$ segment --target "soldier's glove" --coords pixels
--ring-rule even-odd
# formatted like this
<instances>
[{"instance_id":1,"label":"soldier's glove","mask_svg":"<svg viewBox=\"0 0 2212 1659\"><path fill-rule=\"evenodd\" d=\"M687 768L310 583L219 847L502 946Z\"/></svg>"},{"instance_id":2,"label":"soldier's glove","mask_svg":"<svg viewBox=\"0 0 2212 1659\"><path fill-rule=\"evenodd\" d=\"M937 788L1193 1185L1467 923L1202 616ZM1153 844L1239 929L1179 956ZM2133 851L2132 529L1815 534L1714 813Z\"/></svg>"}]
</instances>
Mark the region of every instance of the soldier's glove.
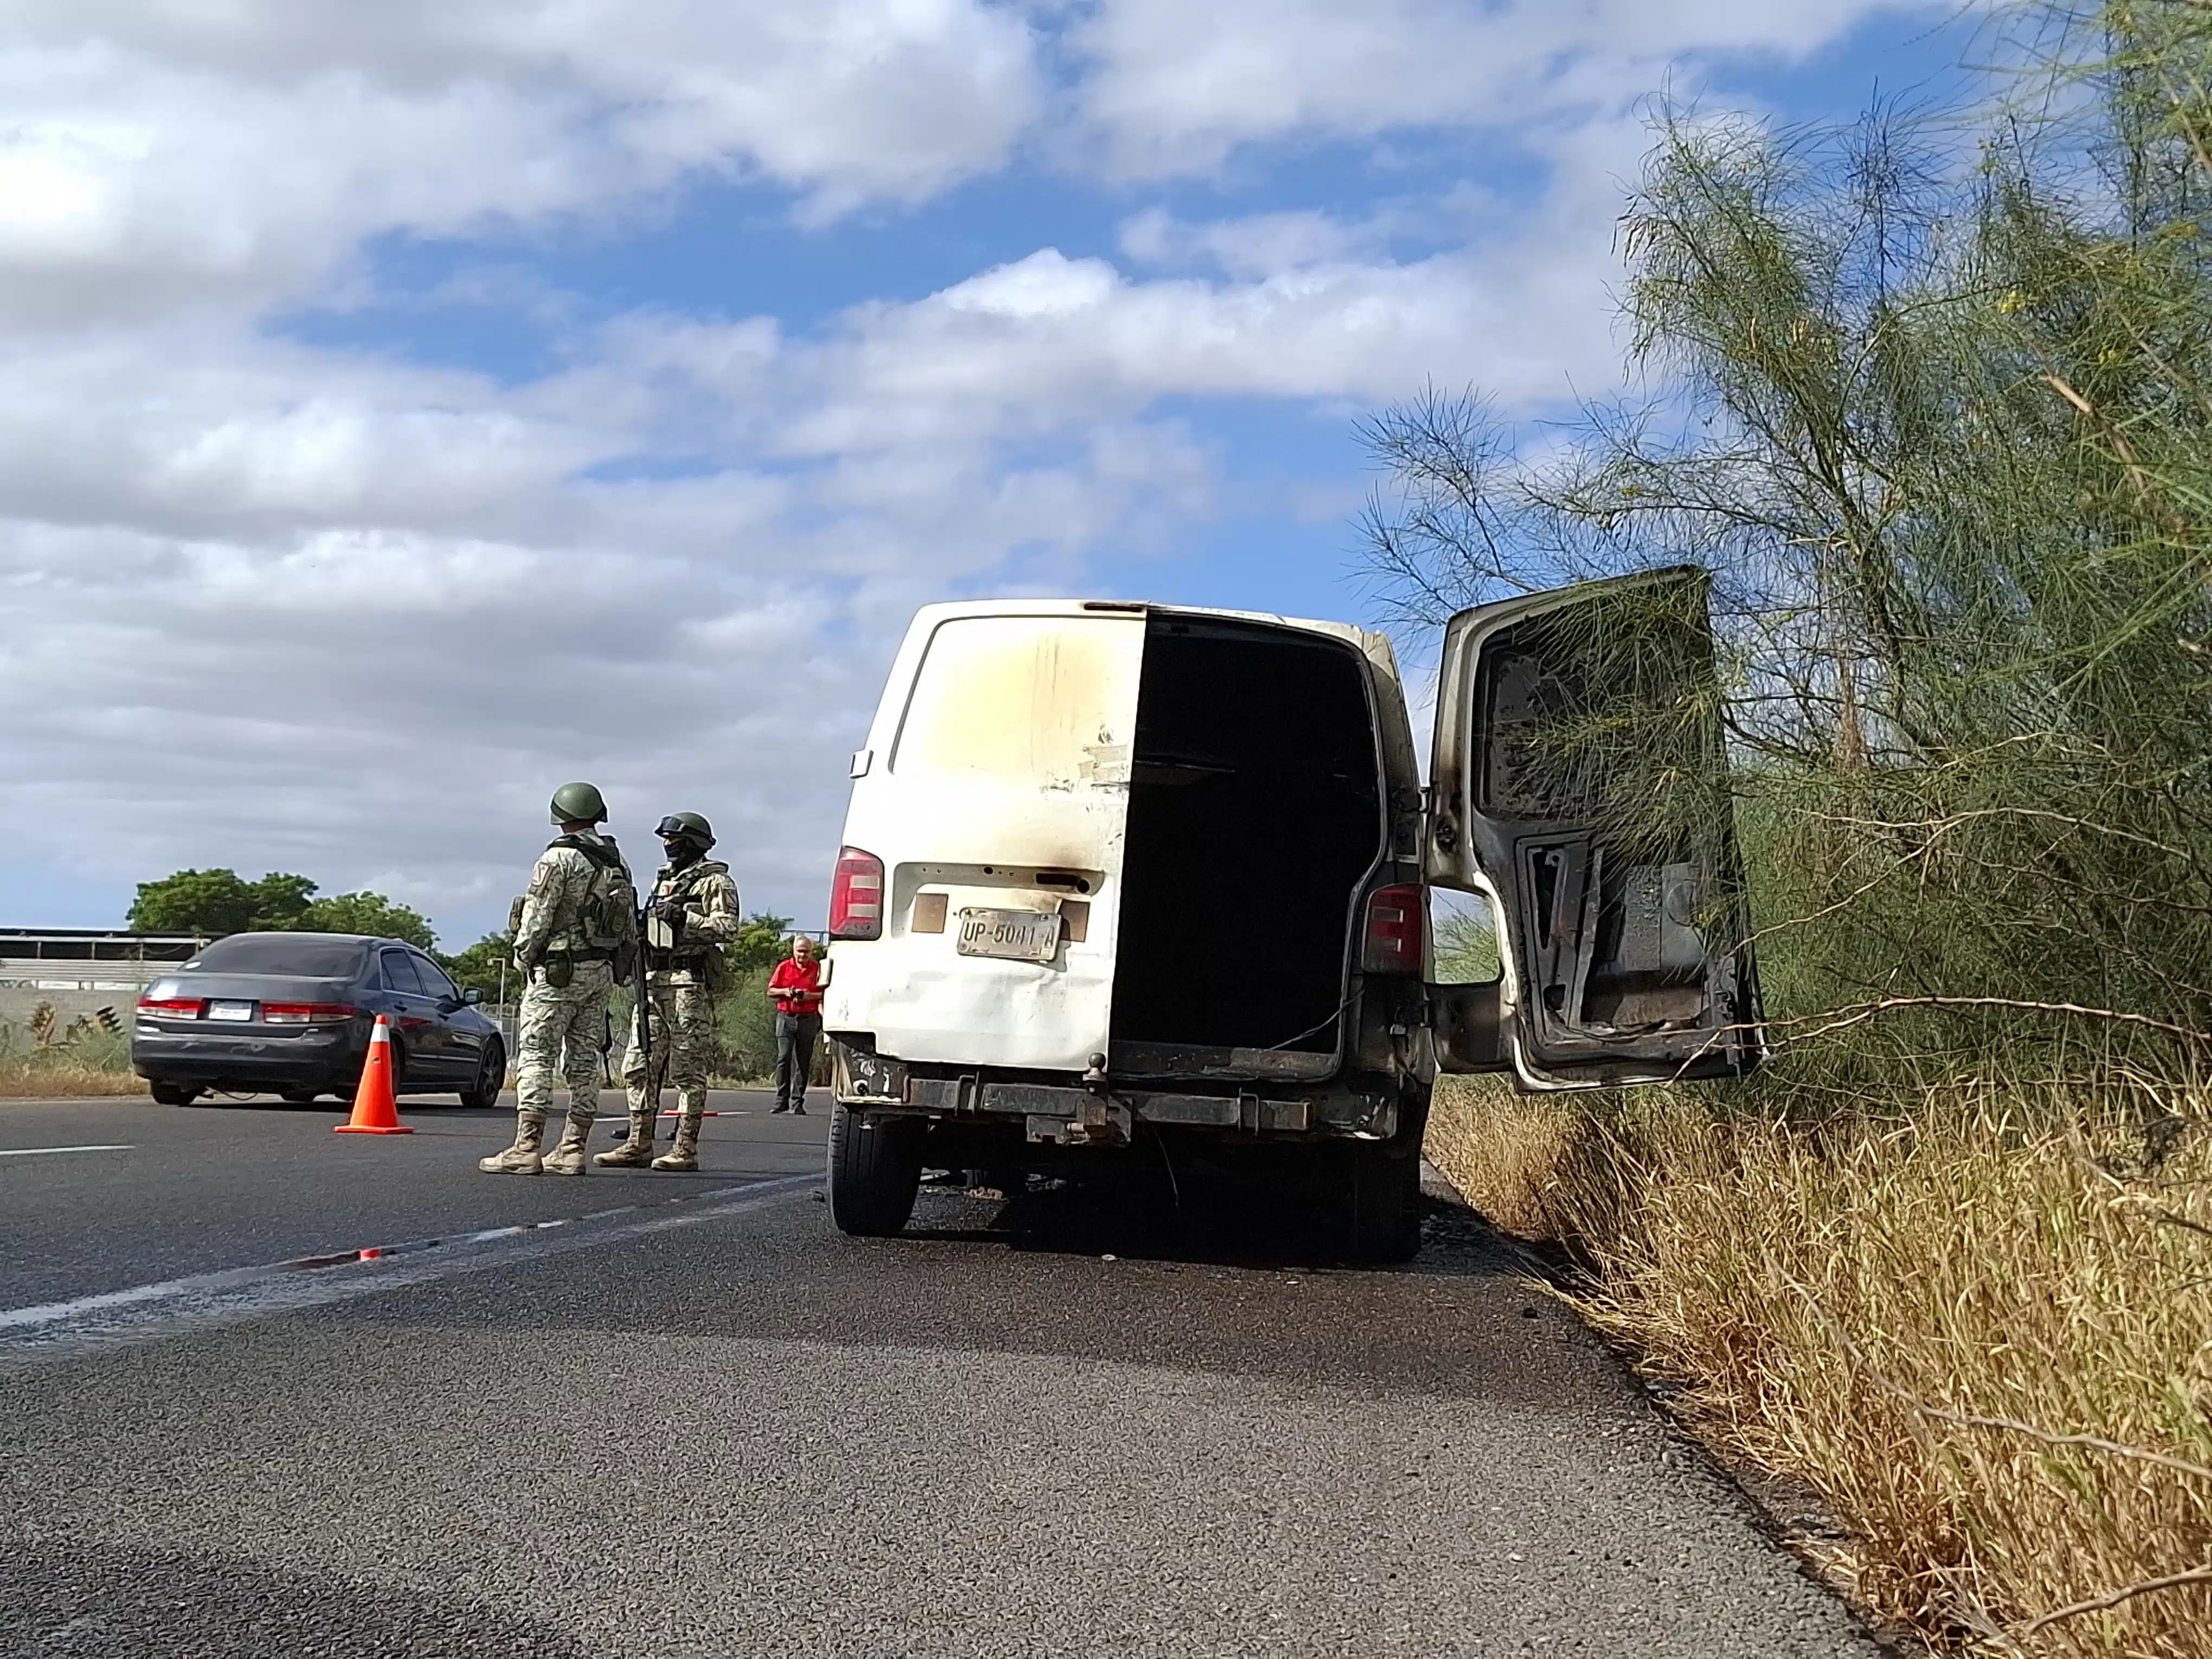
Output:
<instances>
[{"instance_id":1,"label":"soldier's glove","mask_svg":"<svg viewBox=\"0 0 2212 1659\"><path fill-rule=\"evenodd\" d=\"M544 958L544 951L542 948L526 951L519 949L514 954L514 960L516 967L526 975L536 969Z\"/></svg>"},{"instance_id":2,"label":"soldier's glove","mask_svg":"<svg viewBox=\"0 0 2212 1659\"><path fill-rule=\"evenodd\" d=\"M648 908L653 913L672 927L681 929L687 921L687 909L683 901L671 898L654 900Z\"/></svg>"}]
</instances>

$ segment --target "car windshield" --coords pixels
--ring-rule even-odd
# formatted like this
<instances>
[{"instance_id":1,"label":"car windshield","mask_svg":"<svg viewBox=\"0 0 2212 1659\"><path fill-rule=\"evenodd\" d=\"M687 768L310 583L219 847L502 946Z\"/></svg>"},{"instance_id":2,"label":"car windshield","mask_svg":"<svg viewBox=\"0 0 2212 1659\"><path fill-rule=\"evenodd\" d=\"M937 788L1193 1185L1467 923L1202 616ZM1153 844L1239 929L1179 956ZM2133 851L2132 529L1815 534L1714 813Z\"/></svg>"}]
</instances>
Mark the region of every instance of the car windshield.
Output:
<instances>
[{"instance_id":1,"label":"car windshield","mask_svg":"<svg viewBox=\"0 0 2212 1659\"><path fill-rule=\"evenodd\" d=\"M299 935L247 933L230 936L207 947L185 968L216 972L336 979L351 978L359 967L364 946L359 942Z\"/></svg>"}]
</instances>

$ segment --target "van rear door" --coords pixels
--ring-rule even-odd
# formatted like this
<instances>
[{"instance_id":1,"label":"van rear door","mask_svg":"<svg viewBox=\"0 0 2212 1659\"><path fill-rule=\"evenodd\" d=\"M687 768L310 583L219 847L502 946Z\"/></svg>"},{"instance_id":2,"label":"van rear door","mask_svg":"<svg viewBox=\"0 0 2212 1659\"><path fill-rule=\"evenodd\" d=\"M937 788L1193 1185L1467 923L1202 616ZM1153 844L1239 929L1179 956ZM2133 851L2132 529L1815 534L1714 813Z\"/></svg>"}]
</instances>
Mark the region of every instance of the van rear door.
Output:
<instances>
[{"instance_id":1,"label":"van rear door","mask_svg":"<svg viewBox=\"0 0 2212 1659\"><path fill-rule=\"evenodd\" d=\"M909 1061L1081 1072L1108 1049L1134 726L1146 637L1145 607L1106 602L1002 601L926 606L900 652L856 774L845 836L848 848L883 861L879 937L835 941L825 1013L830 1030L871 1035L878 1054Z\"/></svg>"},{"instance_id":2,"label":"van rear door","mask_svg":"<svg viewBox=\"0 0 2212 1659\"><path fill-rule=\"evenodd\" d=\"M1464 611L1447 624L1439 684L1425 859L1430 882L1489 898L1504 965L1498 1028L1505 1056L1522 1085L1536 1090L1601 1086L1746 1073L1764 1056L1760 1004L1734 823L1705 571L1686 567L1577 586ZM1481 1069L1455 1060L1455 1043L1440 1031L1439 1063L1444 1070Z\"/></svg>"}]
</instances>

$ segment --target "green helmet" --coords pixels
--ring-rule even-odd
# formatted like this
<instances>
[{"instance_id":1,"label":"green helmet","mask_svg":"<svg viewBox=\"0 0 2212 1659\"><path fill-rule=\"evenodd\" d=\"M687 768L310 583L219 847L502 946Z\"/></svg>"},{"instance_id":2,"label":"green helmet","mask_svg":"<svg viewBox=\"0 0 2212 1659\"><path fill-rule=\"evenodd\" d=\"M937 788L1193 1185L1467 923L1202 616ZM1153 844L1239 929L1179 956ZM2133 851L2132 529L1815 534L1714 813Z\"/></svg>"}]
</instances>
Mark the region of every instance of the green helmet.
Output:
<instances>
[{"instance_id":1,"label":"green helmet","mask_svg":"<svg viewBox=\"0 0 2212 1659\"><path fill-rule=\"evenodd\" d=\"M662 819L657 828L655 834L664 839L679 836L690 840L702 853L712 848L715 839L708 820L697 813L684 811L669 815Z\"/></svg>"},{"instance_id":2,"label":"green helmet","mask_svg":"<svg viewBox=\"0 0 2212 1659\"><path fill-rule=\"evenodd\" d=\"M609 815L604 799L598 788L590 783L579 781L562 785L553 793L550 806L552 822L557 825L574 822L584 822L595 824L605 820Z\"/></svg>"}]
</instances>

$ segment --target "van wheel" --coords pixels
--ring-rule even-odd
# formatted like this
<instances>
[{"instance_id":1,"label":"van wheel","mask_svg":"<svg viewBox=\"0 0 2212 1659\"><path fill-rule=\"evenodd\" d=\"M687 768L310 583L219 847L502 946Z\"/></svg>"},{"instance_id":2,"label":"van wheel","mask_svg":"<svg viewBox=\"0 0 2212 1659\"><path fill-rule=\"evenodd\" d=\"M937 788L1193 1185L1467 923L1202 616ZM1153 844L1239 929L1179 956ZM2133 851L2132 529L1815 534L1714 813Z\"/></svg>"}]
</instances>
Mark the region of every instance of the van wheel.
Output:
<instances>
[{"instance_id":1,"label":"van wheel","mask_svg":"<svg viewBox=\"0 0 2212 1659\"><path fill-rule=\"evenodd\" d=\"M197 1088L184 1084L157 1082L149 1084L149 1094L156 1103L178 1107L190 1107L198 1098L201 1091Z\"/></svg>"},{"instance_id":2,"label":"van wheel","mask_svg":"<svg viewBox=\"0 0 2212 1659\"><path fill-rule=\"evenodd\" d=\"M1422 1200L1419 1183L1419 1159L1413 1148L1381 1145L1355 1145L1346 1149L1344 1194L1347 1227L1346 1248L1349 1259L1360 1263L1392 1264L1411 1261L1419 1250Z\"/></svg>"},{"instance_id":3,"label":"van wheel","mask_svg":"<svg viewBox=\"0 0 2212 1659\"><path fill-rule=\"evenodd\" d=\"M829 1203L832 1219L842 1231L856 1237L890 1237L901 1231L911 1214L919 1188L927 1120L898 1114L874 1112L838 1103L832 1108L828 1172Z\"/></svg>"}]
</instances>

